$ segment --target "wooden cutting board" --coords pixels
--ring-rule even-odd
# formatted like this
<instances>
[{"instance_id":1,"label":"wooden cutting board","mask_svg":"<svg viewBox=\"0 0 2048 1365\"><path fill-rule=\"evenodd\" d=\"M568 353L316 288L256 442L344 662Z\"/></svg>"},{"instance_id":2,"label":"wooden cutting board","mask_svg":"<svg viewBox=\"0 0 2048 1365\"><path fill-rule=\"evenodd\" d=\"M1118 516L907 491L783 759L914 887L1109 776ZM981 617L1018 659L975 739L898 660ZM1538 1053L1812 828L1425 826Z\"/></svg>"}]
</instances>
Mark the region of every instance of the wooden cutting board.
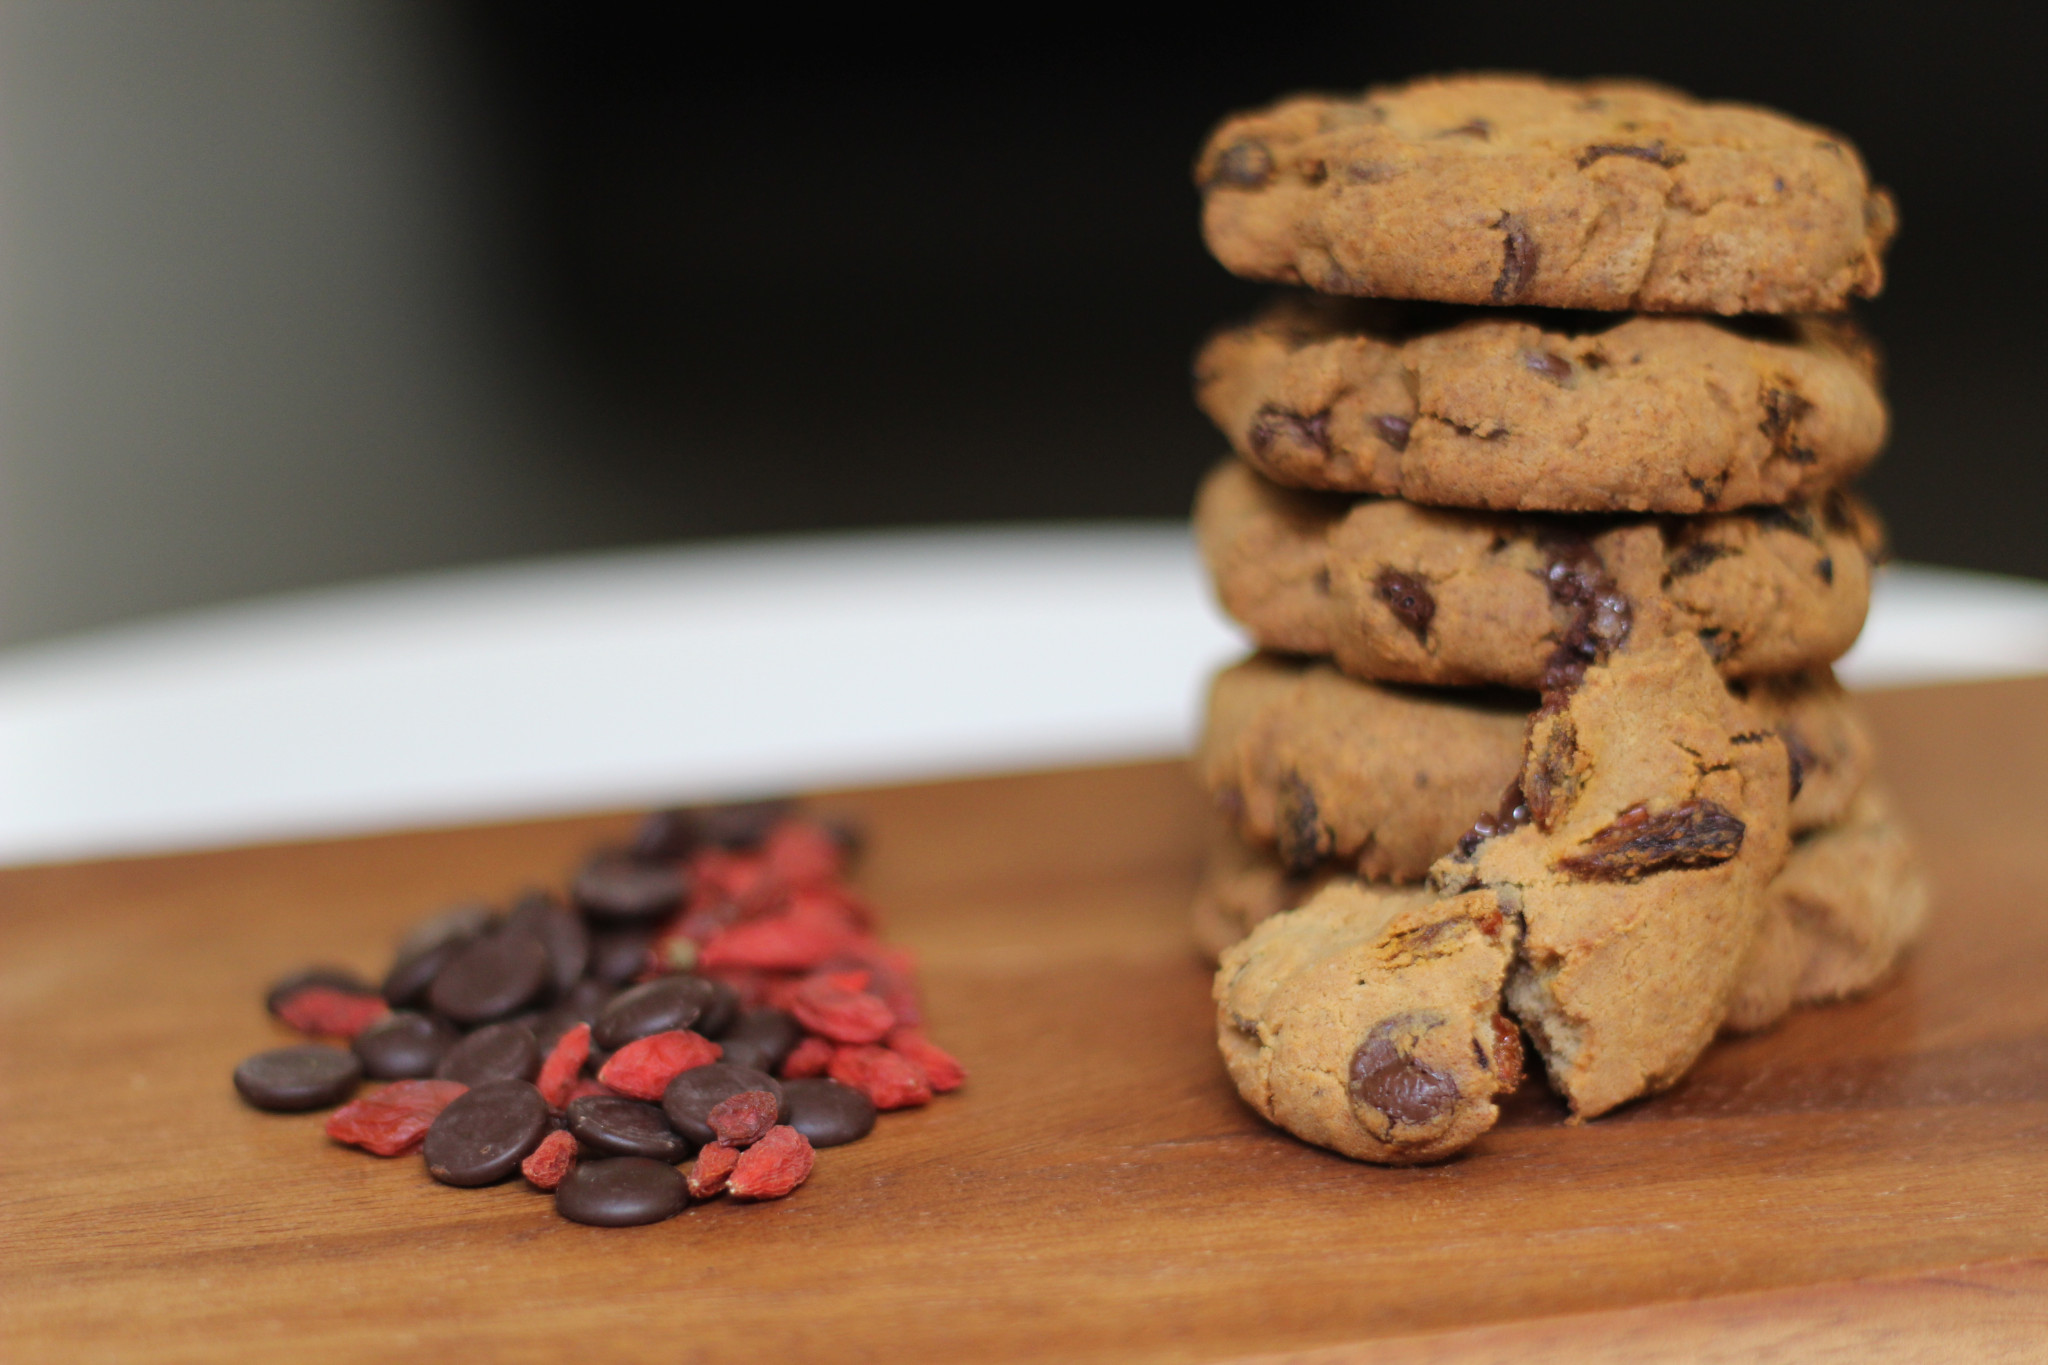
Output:
<instances>
[{"instance_id":1,"label":"wooden cutting board","mask_svg":"<svg viewBox=\"0 0 2048 1365\"><path fill-rule=\"evenodd\" d=\"M1899 979L1869 1000L1800 1014L1768 1035L1718 1046L1678 1090L1578 1128L1533 1087L1512 1100L1507 1121L1461 1160L1416 1171L1357 1166L1265 1128L1237 1103L1213 1055L1207 971L1190 950L1184 912L1199 860L1202 806L1178 765L1136 766L842 794L828 801L869 821L873 851L863 877L896 937L922 954L934 1033L972 1067L970 1086L924 1111L888 1116L868 1142L823 1153L811 1184L780 1205L708 1205L655 1228L605 1232L565 1223L521 1184L464 1192L431 1183L416 1158L381 1161L327 1144L317 1116L264 1116L237 1103L228 1075L241 1056L281 1040L259 1004L266 981L309 960L379 969L399 928L451 901L559 879L584 849L629 827L622 816L0 872L0 1355L9 1360L1211 1360L1263 1355L1295 1361L2048 1358L2048 679L1882 694L1869 698L1890 774L1939 883L1937 920Z\"/></svg>"}]
</instances>

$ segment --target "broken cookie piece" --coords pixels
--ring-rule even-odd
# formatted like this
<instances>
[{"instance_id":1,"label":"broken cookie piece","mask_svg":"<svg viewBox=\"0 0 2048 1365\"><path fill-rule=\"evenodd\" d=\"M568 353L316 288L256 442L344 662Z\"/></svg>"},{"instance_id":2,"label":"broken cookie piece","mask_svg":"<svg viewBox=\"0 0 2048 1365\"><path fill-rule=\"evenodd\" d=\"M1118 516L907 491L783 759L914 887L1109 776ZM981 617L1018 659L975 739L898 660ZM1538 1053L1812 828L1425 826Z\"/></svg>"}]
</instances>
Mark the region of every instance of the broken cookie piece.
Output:
<instances>
[{"instance_id":1,"label":"broken cookie piece","mask_svg":"<svg viewBox=\"0 0 2048 1365\"><path fill-rule=\"evenodd\" d=\"M1261 1116L1311 1142L1360 1159L1392 1165L1440 1160L1467 1145L1497 1122L1495 1097L1519 1084L1523 1059L1519 1031L1498 1012L1502 987L1515 951L1515 926L1488 891L1441 898L1424 889L1390 889L1339 881L1296 911L1270 919L1225 952L1216 980L1219 1046L1238 1092Z\"/></svg>"}]
</instances>

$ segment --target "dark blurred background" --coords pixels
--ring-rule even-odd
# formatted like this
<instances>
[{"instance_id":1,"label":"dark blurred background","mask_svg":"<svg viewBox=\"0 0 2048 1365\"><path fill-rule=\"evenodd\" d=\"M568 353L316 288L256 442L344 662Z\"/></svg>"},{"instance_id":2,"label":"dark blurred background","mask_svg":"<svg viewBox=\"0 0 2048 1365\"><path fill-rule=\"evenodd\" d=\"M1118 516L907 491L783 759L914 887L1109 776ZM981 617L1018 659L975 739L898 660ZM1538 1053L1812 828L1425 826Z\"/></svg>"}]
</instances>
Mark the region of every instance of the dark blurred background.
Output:
<instances>
[{"instance_id":1,"label":"dark blurred background","mask_svg":"<svg viewBox=\"0 0 2048 1365\"><path fill-rule=\"evenodd\" d=\"M1205 330L1253 308L1261 291L1227 278L1201 251L1187 165L1219 115L1303 87L1346 89L1452 67L1649 75L1711 97L1758 101L1847 132L1904 207L1886 295L1863 311L1889 353L1896 442L1867 482L1908 558L2048 577L2037 301L2044 276L2044 28L2034 7L1833 4L1292 6L1202 22L978 11L945 25L510 0L428 6L367 0L17 0L0 6L0 640L20 640L189 603L434 565L712 536L926 522L1183 515L1197 475L1223 448L1188 402L1186 361Z\"/></svg>"}]
</instances>

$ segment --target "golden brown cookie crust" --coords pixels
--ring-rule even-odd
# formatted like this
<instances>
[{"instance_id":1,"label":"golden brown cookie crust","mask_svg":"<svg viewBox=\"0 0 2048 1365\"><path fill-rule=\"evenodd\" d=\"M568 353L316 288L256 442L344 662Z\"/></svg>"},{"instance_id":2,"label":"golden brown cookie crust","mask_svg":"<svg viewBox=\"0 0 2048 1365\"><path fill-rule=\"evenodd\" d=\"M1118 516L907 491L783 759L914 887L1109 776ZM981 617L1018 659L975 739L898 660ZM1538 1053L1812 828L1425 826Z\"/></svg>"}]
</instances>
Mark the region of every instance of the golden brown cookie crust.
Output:
<instances>
[{"instance_id":1,"label":"golden brown cookie crust","mask_svg":"<svg viewBox=\"0 0 2048 1365\"><path fill-rule=\"evenodd\" d=\"M1345 677L1325 664L1260 654L1217 675L1196 757L1197 774L1233 832L1252 845L1274 851L1297 877L1312 878L1335 867L1375 881L1419 881L1483 815L1496 809L1526 762L1526 737L1536 699L1525 693L1485 694L1382 686ZM1870 738L1850 698L1825 670L1813 674L1760 681L1740 688L1761 729L1775 734L1793 757L1797 783L1788 772L1789 822L1795 832L1840 821L1874 764Z\"/></svg>"},{"instance_id":2,"label":"golden brown cookie crust","mask_svg":"<svg viewBox=\"0 0 2048 1365\"><path fill-rule=\"evenodd\" d=\"M1211 472L1197 497L1196 538L1224 609L1265 648L1331 657L1352 676L1399 682L1536 687L1576 608L1552 590L1550 572L1563 555L1589 551L1630 601L1663 600L1706 642L1721 671L1730 678L1786 673L1830 663L1853 644L1867 613L1873 563L1884 541L1874 513L1846 493L1784 508L1762 508L1710 517L1614 520L1438 510L1396 500L1343 498L1285 490L1232 459Z\"/></svg>"},{"instance_id":3,"label":"golden brown cookie crust","mask_svg":"<svg viewBox=\"0 0 2048 1365\"><path fill-rule=\"evenodd\" d=\"M1783 502L1834 487L1862 471L1882 449L1889 429L1874 350L1853 323L1829 319L1749 320L1744 327L1697 317L1637 316L1598 325L1586 318L1436 309L1293 296L1278 303L1252 324L1218 333L1195 363L1197 401L1244 458L1273 480L1289 486L1396 496L1431 505L1508 510L1699 512Z\"/></svg>"},{"instance_id":4,"label":"golden brown cookie crust","mask_svg":"<svg viewBox=\"0 0 2048 1365\"><path fill-rule=\"evenodd\" d=\"M1390 889L1345 882L1333 885L1295 912L1268 922L1224 953L1215 981L1219 1048L1238 1092L1263 1117L1305 1139L1359 1159L1389 1164L1433 1161L1455 1153L1492 1127L1499 1114L1492 1097L1515 1088L1522 1074L1520 1033L1499 1013L1499 998L1514 948L1514 927L1488 892L1440 899L1425 891Z\"/></svg>"},{"instance_id":5,"label":"golden brown cookie crust","mask_svg":"<svg viewBox=\"0 0 2048 1365\"><path fill-rule=\"evenodd\" d=\"M1556 82L1516 74L1430 78L1346 98L1302 96L1228 119L1211 135L1197 162L1205 240L1223 266L1248 278L1303 284L1325 293L1589 309L1734 314L1838 311L1853 296L1873 297L1882 287L1882 255L1898 224L1890 195L1872 187L1856 149L1837 135L1757 107L1701 102L1669 89L1624 81Z\"/></svg>"},{"instance_id":6,"label":"golden brown cookie crust","mask_svg":"<svg viewBox=\"0 0 2048 1365\"><path fill-rule=\"evenodd\" d=\"M1764 923L1740 975L1723 1027L1732 1032L1754 1031L1772 1025L1794 1006L1835 1001L1866 991L1882 979L1925 922L1930 899L1928 885L1911 842L1892 812L1889 794L1877 783L1866 784L1840 822L1796 839L1783 870L1769 888ZM1234 889L1231 905L1242 904L1249 880L1240 874L1243 884Z\"/></svg>"}]
</instances>

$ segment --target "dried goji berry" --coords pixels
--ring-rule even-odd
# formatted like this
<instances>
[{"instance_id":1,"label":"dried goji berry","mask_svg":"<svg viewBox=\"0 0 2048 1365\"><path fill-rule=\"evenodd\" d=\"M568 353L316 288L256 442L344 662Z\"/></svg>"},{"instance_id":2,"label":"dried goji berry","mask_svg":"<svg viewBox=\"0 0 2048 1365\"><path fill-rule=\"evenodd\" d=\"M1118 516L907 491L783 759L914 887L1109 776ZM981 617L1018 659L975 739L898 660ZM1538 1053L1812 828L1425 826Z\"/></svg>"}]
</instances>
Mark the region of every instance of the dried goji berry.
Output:
<instances>
[{"instance_id":1,"label":"dried goji berry","mask_svg":"<svg viewBox=\"0 0 2048 1365\"><path fill-rule=\"evenodd\" d=\"M789 1010L807 1030L837 1042L855 1044L876 1042L885 1037L897 1021L885 1002L861 989L850 989L838 983L843 980L866 978L864 973L813 976L804 981L790 996Z\"/></svg>"},{"instance_id":2,"label":"dried goji berry","mask_svg":"<svg viewBox=\"0 0 2048 1365\"><path fill-rule=\"evenodd\" d=\"M830 1041L816 1037L805 1037L786 1057L779 1072L784 1079L804 1079L825 1075L837 1049Z\"/></svg>"},{"instance_id":3,"label":"dried goji berry","mask_svg":"<svg viewBox=\"0 0 2048 1365\"><path fill-rule=\"evenodd\" d=\"M928 1040L916 1029L900 1027L891 1031L884 1042L888 1049L906 1058L922 1071L935 1095L947 1093L958 1088L966 1078L965 1070L954 1057Z\"/></svg>"},{"instance_id":4,"label":"dried goji berry","mask_svg":"<svg viewBox=\"0 0 2048 1365\"><path fill-rule=\"evenodd\" d=\"M389 1013L389 1006L380 996L359 994L321 985L310 985L302 988L281 999L276 1006L277 1016L306 1035L327 1037L352 1038Z\"/></svg>"},{"instance_id":5,"label":"dried goji berry","mask_svg":"<svg viewBox=\"0 0 2048 1365\"><path fill-rule=\"evenodd\" d=\"M557 1130L548 1134L541 1143L521 1164L521 1171L526 1180L539 1189L550 1191L556 1189L575 1164L579 1150L576 1138L566 1130Z\"/></svg>"},{"instance_id":6,"label":"dried goji berry","mask_svg":"<svg viewBox=\"0 0 2048 1365\"><path fill-rule=\"evenodd\" d=\"M845 848L828 830L812 821L784 820L771 831L762 848L762 853L769 868L789 886L800 886L829 881L841 874L845 863Z\"/></svg>"},{"instance_id":7,"label":"dried goji berry","mask_svg":"<svg viewBox=\"0 0 2048 1365\"><path fill-rule=\"evenodd\" d=\"M713 1143L700 1150L687 1179L687 1185L691 1196L700 1200L712 1198L725 1191L727 1182L741 1155L740 1149Z\"/></svg>"},{"instance_id":8,"label":"dried goji berry","mask_svg":"<svg viewBox=\"0 0 2048 1365\"><path fill-rule=\"evenodd\" d=\"M706 1121L721 1144L734 1147L745 1147L756 1141L771 1128L775 1126L780 1115L780 1100L769 1092L756 1090L742 1092L729 1096L712 1107Z\"/></svg>"},{"instance_id":9,"label":"dried goji berry","mask_svg":"<svg viewBox=\"0 0 2048 1365\"><path fill-rule=\"evenodd\" d=\"M837 901L800 893L779 913L732 925L705 941L699 961L705 968L739 967L770 971L805 971L856 944L861 936Z\"/></svg>"},{"instance_id":10,"label":"dried goji berry","mask_svg":"<svg viewBox=\"0 0 2048 1365\"><path fill-rule=\"evenodd\" d=\"M694 887L705 896L742 903L760 892L769 872L767 860L760 855L708 848L694 853L688 863Z\"/></svg>"},{"instance_id":11,"label":"dried goji berry","mask_svg":"<svg viewBox=\"0 0 2048 1365\"><path fill-rule=\"evenodd\" d=\"M400 1080L336 1109L325 1126L329 1138L386 1157L401 1155L418 1147L441 1110L469 1088L456 1081L429 1079Z\"/></svg>"},{"instance_id":12,"label":"dried goji berry","mask_svg":"<svg viewBox=\"0 0 2048 1365\"><path fill-rule=\"evenodd\" d=\"M680 1072L718 1060L723 1048L690 1030L670 1030L630 1042L611 1055L600 1070L598 1080L615 1092L638 1100L658 1102L670 1081Z\"/></svg>"},{"instance_id":13,"label":"dried goji berry","mask_svg":"<svg viewBox=\"0 0 2048 1365\"><path fill-rule=\"evenodd\" d=\"M762 1200L784 1197L800 1186L811 1172L815 1161L814 1151L808 1139L791 1126L772 1127L764 1136L741 1154L727 1182L728 1192L739 1198Z\"/></svg>"},{"instance_id":14,"label":"dried goji berry","mask_svg":"<svg viewBox=\"0 0 2048 1365\"><path fill-rule=\"evenodd\" d=\"M591 1027L586 1023L578 1023L561 1036L541 1066L536 1083L543 1097L553 1109L564 1110L570 1101L570 1091L578 1080L590 1054Z\"/></svg>"},{"instance_id":15,"label":"dried goji berry","mask_svg":"<svg viewBox=\"0 0 2048 1365\"><path fill-rule=\"evenodd\" d=\"M830 1078L861 1091L882 1111L925 1105L932 1099L932 1089L922 1070L907 1058L885 1048L876 1046L842 1046L835 1051L828 1068Z\"/></svg>"}]
</instances>

